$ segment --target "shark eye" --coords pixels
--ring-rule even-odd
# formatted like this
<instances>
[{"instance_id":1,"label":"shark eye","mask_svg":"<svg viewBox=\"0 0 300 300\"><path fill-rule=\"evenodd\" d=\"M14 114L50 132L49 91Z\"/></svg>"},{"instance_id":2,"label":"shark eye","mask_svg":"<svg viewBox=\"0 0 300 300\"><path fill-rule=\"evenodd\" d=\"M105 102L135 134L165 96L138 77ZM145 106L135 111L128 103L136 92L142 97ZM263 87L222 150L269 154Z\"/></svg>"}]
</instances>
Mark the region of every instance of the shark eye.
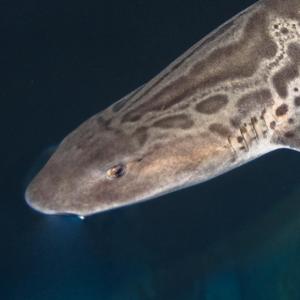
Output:
<instances>
[{"instance_id":1,"label":"shark eye","mask_svg":"<svg viewBox=\"0 0 300 300\"><path fill-rule=\"evenodd\" d=\"M107 170L106 174L108 178L113 179L122 177L125 173L125 166L123 164L120 164L116 165Z\"/></svg>"}]
</instances>

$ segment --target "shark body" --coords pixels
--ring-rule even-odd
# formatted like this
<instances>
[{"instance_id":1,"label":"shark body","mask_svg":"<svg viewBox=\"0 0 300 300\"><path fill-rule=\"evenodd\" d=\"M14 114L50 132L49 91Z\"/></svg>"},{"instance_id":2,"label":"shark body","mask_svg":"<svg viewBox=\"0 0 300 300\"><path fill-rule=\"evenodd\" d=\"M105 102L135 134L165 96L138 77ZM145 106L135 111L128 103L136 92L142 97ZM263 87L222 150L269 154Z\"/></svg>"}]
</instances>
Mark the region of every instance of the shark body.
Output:
<instances>
[{"instance_id":1,"label":"shark body","mask_svg":"<svg viewBox=\"0 0 300 300\"><path fill-rule=\"evenodd\" d=\"M300 149L300 0L261 0L228 21L193 46L150 81L103 111L90 118L66 137L46 165L28 186L25 197L29 205L41 212L51 214L69 213L84 216L154 198L160 195L205 181L228 171L273 150L283 148Z\"/></svg>"}]
</instances>

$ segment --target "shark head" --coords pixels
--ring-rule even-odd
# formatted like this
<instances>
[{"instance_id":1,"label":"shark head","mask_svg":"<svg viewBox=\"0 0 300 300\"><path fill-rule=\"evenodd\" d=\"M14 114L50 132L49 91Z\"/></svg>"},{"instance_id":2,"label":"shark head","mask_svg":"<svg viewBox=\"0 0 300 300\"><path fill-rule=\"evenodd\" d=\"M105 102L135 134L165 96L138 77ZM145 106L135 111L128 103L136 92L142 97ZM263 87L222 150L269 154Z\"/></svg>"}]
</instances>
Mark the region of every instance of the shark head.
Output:
<instances>
[{"instance_id":1,"label":"shark head","mask_svg":"<svg viewBox=\"0 0 300 300\"><path fill-rule=\"evenodd\" d=\"M174 148L174 143L166 142L154 143L152 147L141 147L139 136L130 136L120 130L113 130L105 125L100 117L92 117L64 139L46 164L27 187L25 194L27 203L34 209L47 214L73 214L84 216L148 199L167 192L185 184L189 178L186 174L193 173L195 167L192 153L188 153L185 149L190 149L192 145L192 139L184 140Z\"/></svg>"}]
</instances>

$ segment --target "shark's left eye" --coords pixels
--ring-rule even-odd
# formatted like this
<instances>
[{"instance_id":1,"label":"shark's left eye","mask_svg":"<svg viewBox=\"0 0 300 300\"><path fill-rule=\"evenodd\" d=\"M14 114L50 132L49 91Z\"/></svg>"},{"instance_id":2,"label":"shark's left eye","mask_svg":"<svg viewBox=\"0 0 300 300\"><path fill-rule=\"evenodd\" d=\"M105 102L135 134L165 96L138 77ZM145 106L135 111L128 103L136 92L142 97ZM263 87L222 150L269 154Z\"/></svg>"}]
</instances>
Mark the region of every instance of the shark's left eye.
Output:
<instances>
[{"instance_id":1,"label":"shark's left eye","mask_svg":"<svg viewBox=\"0 0 300 300\"><path fill-rule=\"evenodd\" d=\"M123 164L120 164L116 165L107 170L106 174L108 178L113 179L122 177L125 173L125 166Z\"/></svg>"}]
</instances>

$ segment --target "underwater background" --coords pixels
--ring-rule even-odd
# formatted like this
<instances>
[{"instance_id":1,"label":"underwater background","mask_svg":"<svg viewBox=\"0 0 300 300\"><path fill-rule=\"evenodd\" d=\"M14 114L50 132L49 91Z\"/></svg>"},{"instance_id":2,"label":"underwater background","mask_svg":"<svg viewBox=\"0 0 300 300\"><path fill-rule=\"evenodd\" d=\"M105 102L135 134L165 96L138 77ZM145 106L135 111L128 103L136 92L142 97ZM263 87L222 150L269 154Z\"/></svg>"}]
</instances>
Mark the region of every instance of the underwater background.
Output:
<instances>
[{"instance_id":1,"label":"underwater background","mask_svg":"<svg viewBox=\"0 0 300 300\"><path fill-rule=\"evenodd\" d=\"M60 300L65 299L104 300L254 300L300 300L300 153L285 150L277 151L208 182L144 203L106 212L81 220L76 217L41 215L26 205L23 194L27 183L61 139L87 118L106 107L150 79L193 44L223 22L254 2L246 0L225 0L107 1L44 1L30 0L26 1L0 0L0 59L1 139L0 300Z\"/></svg>"}]
</instances>

